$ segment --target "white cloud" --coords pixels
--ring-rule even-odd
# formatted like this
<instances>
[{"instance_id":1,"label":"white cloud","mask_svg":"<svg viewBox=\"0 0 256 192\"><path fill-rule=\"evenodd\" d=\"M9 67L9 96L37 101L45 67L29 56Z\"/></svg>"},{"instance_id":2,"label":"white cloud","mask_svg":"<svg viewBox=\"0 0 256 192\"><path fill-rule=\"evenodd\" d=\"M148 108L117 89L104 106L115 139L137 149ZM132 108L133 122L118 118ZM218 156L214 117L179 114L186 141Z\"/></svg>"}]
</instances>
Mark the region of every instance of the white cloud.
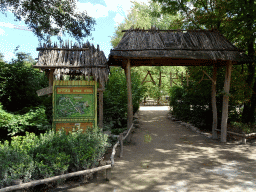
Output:
<instances>
[{"instance_id":1,"label":"white cloud","mask_svg":"<svg viewBox=\"0 0 256 192\"><path fill-rule=\"evenodd\" d=\"M5 33L5 31L4 30L0 28L0 35L4 35Z\"/></svg>"},{"instance_id":2,"label":"white cloud","mask_svg":"<svg viewBox=\"0 0 256 192\"><path fill-rule=\"evenodd\" d=\"M11 59L15 57L15 54L14 53L9 51L10 52L5 52L4 55L4 60L7 61L11 61Z\"/></svg>"},{"instance_id":3,"label":"white cloud","mask_svg":"<svg viewBox=\"0 0 256 192\"><path fill-rule=\"evenodd\" d=\"M131 8L133 0L123 0L119 1L113 0L104 0L106 4L106 6L99 4L94 5L90 3L82 3L78 2L77 5L77 10L81 12L81 11L85 11L89 14L88 15L95 18L106 17L108 16L108 12L111 11L116 12L117 14L115 18L115 21L118 22L122 22L129 12ZM149 0L137 0L137 2L149 4L148 3ZM116 17L119 17L123 20L121 20Z\"/></svg>"},{"instance_id":4,"label":"white cloud","mask_svg":"<svg viewBox=\"0 0 256 192\"><path fill-rule=\"evenodd\" d=\"M108 16L108 8L100 4L92 5L94 4L88 3L79 3L78 1L77 6L77 10L80 12L86 11L89 16L96 18L104 17Z\"/></svg>"},{"instance_id":5,"label":"white cloud","mask_svg":"<svg viewBox=\"0 0 256 192\"><path fill-rule=\"evenodd\" d=\"M4 27L13 28L14 28L14 25L10 23L0 22L0 26Z\"/></svg>"},{"instance_id":6,"label":"white cloud","mask_svg":"<svg viewBox=\"0 0 256 192\"><path fill-rule=\"evenodd\" d=\"M114 18L115 23L116 21L116 25L117 25L123 21L125 17L121 15L120 15L118 12Z\"/></svg>"}]
</instances>

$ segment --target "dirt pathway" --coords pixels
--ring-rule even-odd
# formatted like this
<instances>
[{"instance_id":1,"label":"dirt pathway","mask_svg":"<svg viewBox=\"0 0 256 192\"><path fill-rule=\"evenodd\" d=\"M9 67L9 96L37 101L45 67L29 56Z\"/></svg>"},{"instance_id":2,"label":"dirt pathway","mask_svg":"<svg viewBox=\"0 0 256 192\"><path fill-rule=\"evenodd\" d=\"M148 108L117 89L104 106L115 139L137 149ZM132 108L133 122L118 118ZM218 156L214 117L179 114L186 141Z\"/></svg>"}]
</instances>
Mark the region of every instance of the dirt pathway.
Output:
<instances>
[{"instance_id":1,"label":"dirt pathway","mask_svg":"<svg viewBox=\"0 0 256 192\"><path fill-rule=\"evenodd\" d=\"M115 168L112 171L112 180L108 182L101 178L97 181L74 188L63 191L74 192L86 191L95 192L102 192L149 191L156 191L160 192L169 191L185 192L196 191L194 192L203 191L207 192L216 191L256 191L256 145L223 144L205 137L189 130L184 126L167 119L168 110L147 110L147 107L142 107L139 113L140 128L136 129L132 137L132 144L125 146L123 159L118 157L119 153L117 151ZM164 109L162 107L153 109Z\"/></svg>"}]
</instances>

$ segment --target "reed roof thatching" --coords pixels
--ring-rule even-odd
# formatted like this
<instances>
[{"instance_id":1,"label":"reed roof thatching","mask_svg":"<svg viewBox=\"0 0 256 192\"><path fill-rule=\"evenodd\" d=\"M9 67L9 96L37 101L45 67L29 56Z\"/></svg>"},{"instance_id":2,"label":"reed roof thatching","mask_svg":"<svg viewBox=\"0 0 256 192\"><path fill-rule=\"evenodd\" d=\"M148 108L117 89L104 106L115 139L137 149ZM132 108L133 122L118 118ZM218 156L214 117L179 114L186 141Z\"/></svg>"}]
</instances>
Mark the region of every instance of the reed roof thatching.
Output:
<instances>
[{"instance_id":1,"label":"reed roof thatching","mask_svg":"<svg viewBox=\"0 0 256 192\"><path fill-rule=\"evenodd\" d=\"M103 85L105 84L108 78L109 72L109 68L107 64L107 60L103 51L100 51L99 46L96 48L88 42L81 45L76 44L72 45L72 42L66 41L65 43L61 43L58 47L57 43L51 44L52 43L42 45L38 48L39 54L38 61L34 67L36 68L40 68L43 70L54 69L54 75L59 79L61 74L82 74L86 76L93 76L95 81L99 81Z\"/></svg>"},{"instance_id":2,"label":"reed roof thatching","mask_svg":"<svg viewBox=\"0 0 256 192\"><path fill-rule=\"evenodd\" d=\"M149 65L153 66L156 65L210 65L214 63L223 64L227 61L230 60L236 63L243 63L251 60L242 52L228 41L225 37L215 30L190 30L186 31L182 30L160 30L152 29L148 30L134 29L124 30L125 34L117 46L111 50L109 57L109 66L122 66L123 60L129 58L132 66Z\"/></svg>"}]
</instances>

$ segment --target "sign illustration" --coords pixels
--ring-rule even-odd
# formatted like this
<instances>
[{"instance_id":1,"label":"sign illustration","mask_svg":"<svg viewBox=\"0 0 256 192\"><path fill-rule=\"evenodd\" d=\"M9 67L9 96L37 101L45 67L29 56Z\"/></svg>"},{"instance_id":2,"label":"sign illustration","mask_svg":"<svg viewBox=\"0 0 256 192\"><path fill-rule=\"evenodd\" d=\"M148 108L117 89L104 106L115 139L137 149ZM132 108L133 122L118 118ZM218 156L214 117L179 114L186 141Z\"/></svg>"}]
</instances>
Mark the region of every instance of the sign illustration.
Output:
<instances>
[{"instance_id":1,"label":"sign illustration","mask_svg":"<svg viewBox=\"0 0 256 192\"><path fill-rule=\"evenodd\" d=\"M55 81L53 91L53 123L56 130L63 128L67 131L66 132L70 131L74 128L80 128L84 130L89 126L91 127L96 125L97 119L97 92L96 83L93 81Z\"/></svg>"}]
</instances>

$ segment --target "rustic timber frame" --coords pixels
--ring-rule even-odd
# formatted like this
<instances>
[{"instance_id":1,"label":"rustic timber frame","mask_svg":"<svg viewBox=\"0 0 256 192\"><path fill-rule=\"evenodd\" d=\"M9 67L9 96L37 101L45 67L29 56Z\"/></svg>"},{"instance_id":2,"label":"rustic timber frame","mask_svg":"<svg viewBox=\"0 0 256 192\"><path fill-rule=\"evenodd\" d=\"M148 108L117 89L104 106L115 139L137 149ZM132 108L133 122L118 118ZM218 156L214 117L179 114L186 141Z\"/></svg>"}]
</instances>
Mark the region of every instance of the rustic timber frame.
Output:
<instances>
[{"instance_id":1,"label":"rustic timber frame","mask_svg":"<svg viewBox=\"0 0 256 192\"><path fill-rule=\"evenodd\" d=\"M105 83L107 82L109 73L109 68L107 64L107 60L103 51L100 51L98 44L96 49L92 43L92 46L89 42L78 45L79 44L72 44L72 42L67 41L59 44L55 43L43 44L36 50L39 51L38 62L32 67L38 68L45 72L48 77L49 81L49 87L37 91L39 96L46 94L52 94L53 79L59 80L63 80L63 75L78 76L83 76L89 80L90 80L90 77L93 77L94 81L99 82L99 87L97 90L99 94L99 120L98 126L103 129L103 92L105 89Z\"/></svg>"},{"instance_id":2,"label":"rustic timber frame","mask_svg":"<svg viewBox=\"0 0 256 192\"><path fill-rule=\"evenodd\" d=\"M230 83L231 77L232 65L245 63L252 60L240 50L229 42L225 37L216 30L160 30L153 28L147 30L141 29L131 29L122 31L125 32L123 37L119 43L110 53L108 62L109 66L121 66L125 71L127 82L128 106L128 117L127 122L128 129L131 124L133 117L133 111L131 85L131 67L142 66L213 66L213 77L211 78L212 82L212 105L213 113L212 134L214 139L217 139L217 120L216 91L217 67L226 66L226 72L224 86L223 107L222 111L221 134L221 142L226 142L227 132L228 108Z\"/></svg>"}]
</instances>

